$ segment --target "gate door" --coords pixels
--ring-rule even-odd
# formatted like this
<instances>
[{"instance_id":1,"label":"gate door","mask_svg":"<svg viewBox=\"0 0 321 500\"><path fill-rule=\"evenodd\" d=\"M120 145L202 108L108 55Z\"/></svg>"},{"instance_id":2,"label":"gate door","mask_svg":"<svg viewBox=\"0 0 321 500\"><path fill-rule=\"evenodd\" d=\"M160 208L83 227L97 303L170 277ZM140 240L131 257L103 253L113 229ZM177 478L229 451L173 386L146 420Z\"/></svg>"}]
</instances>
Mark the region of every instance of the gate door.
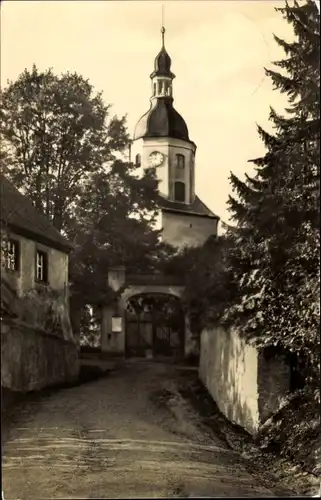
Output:
<instances>
[{"instance_id":1,"label":"gate door","mask_svg":"<svg viewBox=\"0 0 321 500\"><path fill-rule=\"evenodd\" d=\"M132 314L127 311L126 316L126 356L142 357L141 356L145 357L147 351L152 351L153 345L153 324L151 319L148 315L144 314Z\"/></svg>"},{"instance_id":2,"label":"gate door","mask_svg":"<svg viewBox=\"0 0 321 500\"><path fill-rule=\"evenodd\" d=\"M179 357L184 355L184 327L185 329L184 315L179 302L175 297L169 296L154 297L150 296L134 296L128 303L126 311L126 356L131 356L146 357L148 352L154 356L170 356Z\"/></svg>"}]
</instances>

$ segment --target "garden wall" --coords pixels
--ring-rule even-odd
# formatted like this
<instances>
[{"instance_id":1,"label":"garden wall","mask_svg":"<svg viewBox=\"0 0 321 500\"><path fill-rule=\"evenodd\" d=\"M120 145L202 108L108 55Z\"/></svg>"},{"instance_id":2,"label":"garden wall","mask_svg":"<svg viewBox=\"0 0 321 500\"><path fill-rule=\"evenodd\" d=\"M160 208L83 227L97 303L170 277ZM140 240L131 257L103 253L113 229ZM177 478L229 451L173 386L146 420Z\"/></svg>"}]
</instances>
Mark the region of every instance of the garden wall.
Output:
<instances>
[{"instance_id":1,"label":"garden wall","mask_svg":"<svg viewBox=\"0 0 321 500\"><path fill-rule=\"evenodd\" d=\"M71 382L77 380L79 373L79 365L78 350L75 343L45 332L35 328L9 320L1 320L1 386L11 390L24 392L41 389L47 387L59 384Z\"/></svg>"},{"instance_id":2,"label":"garden wall","mask_svg":"<svg viewBox=\"0 0 321 500\"><path fill-rule=\"evenodd\" d=\"M240 336L237 330L233 329L228 330L218 327L210 330L206 329L201 333L199 376L205 386L223 414L230 420L241 426L254 436L257 432L259 427L277 408L282 398L290 387L290 369L284 359L273 356L267 357L254 347L246 343Z\"/></svg>"}]
</instances>

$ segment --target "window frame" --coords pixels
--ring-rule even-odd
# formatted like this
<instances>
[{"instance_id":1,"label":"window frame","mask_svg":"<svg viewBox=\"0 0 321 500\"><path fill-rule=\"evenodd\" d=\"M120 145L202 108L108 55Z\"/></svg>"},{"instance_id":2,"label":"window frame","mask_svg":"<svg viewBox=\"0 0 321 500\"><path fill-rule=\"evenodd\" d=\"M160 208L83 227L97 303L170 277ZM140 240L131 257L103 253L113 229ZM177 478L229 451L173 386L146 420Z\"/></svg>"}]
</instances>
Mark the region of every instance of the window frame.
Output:
<instances>
[{"instance_id":1,"label":"window frame","mask_svg":"<svg viewBox=\"0 0 321 500\"><path fill-rule=\"evenodd\" d=\"M21 242L18 240L14 238L8 237L7 242L6 240L5 257L5 270L11 273L20 273L21 264L20 260L21 256ZM14 254L14 268L13 268L8 265L10 256L10 251L9 247L12 243L15 248L16 248L16 252Z\"/></svg>"},{"instance_id":2,"label":"window frame","mask_svg":"<svg viewBox=\"0 0 321 500\"><path fill-rule=\"evenodd\" d=\"M176 169L180 169L185 171L185 156L183 154L179 153L177 154L176 155ZM182 162L180 165L180 160L182 160Z\"/></svg>"},{"instance_id":3,"label":"window frame","mask_svg":"<svg viewBox=\"0 0 321 500\"><path fill-rule=\"evenodd\" d=\"M49 282L49 268L48 261L49 263L48 253L42 249L36 248L35 259L35 282L37 283L44 284L48 284ZM38 256L42 256L43 258L43 266L42 264L43 269L42 274L42 278L38 277Z\"/></svg>"},{"instance_id":4,"label":"window frame","mask_svg":"<svg viewBox=\"0 0 321 500\"><path fill-rule=\"evenodd\" d=\"M186 173L185 156L181 154L176 154L176 160L174 170L174 182L178 181L186 183Z\"/></svg>"}]
</instances>

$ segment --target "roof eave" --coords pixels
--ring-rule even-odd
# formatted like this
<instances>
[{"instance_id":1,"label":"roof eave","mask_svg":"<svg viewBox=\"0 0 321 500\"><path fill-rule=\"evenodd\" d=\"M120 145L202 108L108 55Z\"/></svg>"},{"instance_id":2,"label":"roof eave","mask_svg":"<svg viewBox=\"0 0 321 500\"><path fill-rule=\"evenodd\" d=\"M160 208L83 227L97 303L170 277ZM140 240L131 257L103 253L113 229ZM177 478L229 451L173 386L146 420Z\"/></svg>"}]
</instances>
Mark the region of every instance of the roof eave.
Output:
<instances>
[{"instance_id":1,"label":"roof eave","mask_svg":"<svg viewBox=\"0 0 321 500\"><path fill-rule=\"evenodd\" d=\"M42 235L19 226L18 225L7 222L6 225L9 229L11 231L16 234L44 245L61 251L68 254L74 249L74 245L66 239L66 243L56 241L44 235Z\"/></svg>"},{"instance_id":2,"label":"roof eave","mask_svg":"<svg viewBox=\"0 0 321 500\"><path fill-rule=\"evenodd\" d=\"M179 213L183 215L189 215L201 217L209 218L217 220L220 220L220 217L214 214L209 214L201 213L197 212L187 211L183 209L177 209L166 207L161 207L160 206L161 210L174 213Z\"/></svg>"},{"instance_id":3,"label":"roof eave","mask_svg":"<svg viewBox=\"0 0 321 500\"><path fill-rule=\"evenodd\" d=\"M157 76L163 77L167 77L172 79L173 80L176 76L175 74L170 71L169 72L157 70L151 73L150 78L152 79Z\"/></svg>"},{"instance_id":4,"label":"roof eave","mask_svg":"<svg viewBox=\"0 0 321 500\"><path fill-rule=\"evenodd\" d=\"M153 139L158 138L167 139L165 138L171 139L175 139L183 141L188 143L194 146L196 151L197 146L192 140L184 138L173 136L175 135L166 135L154 134L144 133L143 135L135 136L133 140L146 139Z\"/></svg>"}]
</instances>

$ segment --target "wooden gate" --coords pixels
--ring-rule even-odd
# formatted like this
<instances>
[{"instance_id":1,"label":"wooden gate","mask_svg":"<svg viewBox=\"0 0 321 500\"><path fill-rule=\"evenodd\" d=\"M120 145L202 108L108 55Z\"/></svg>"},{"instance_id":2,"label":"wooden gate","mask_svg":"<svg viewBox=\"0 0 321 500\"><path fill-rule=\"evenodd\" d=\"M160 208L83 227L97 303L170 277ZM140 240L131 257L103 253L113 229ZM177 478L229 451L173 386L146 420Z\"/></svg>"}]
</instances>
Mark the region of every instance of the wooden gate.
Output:
<instances>
[{"instance_id":1,"label":"wooden gate","mask_svg":"<svg viewBox=\"0 0 321 500\"><path fill-rule=\"evenodd\" d=\"M139 297L135 297L131 300L133 308L126 308L126 356L131 357L145 357L149 354L155 357L179 357L184 355L184 337L185 327L184 314L177 298L169 296L154 302L154 304L152 299L148 304L149 297ZM139 300L141 300L140 307L136 307Z\"/></svg>"}]
</instances>

